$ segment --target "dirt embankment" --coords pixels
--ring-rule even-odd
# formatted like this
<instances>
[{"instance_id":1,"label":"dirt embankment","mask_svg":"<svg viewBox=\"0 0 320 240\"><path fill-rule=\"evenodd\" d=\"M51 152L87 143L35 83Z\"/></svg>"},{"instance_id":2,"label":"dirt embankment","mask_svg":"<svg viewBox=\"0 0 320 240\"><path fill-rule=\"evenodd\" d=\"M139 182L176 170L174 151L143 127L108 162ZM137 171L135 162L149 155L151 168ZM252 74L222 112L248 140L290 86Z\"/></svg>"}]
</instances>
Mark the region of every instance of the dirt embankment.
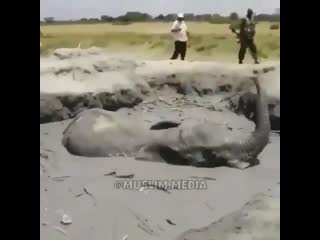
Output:
<instances>
[{"instance_id":1,"label":"dirt embankment","mask_svg":"<svg viewBox=\"0 0 320 240\"><path fill-rule=\"evenodd\" d=\"M199 229L195 229L189 230L177 238L177 240L207 240L211 239L228 240L250 239L261 240L276 240L280 239L280 185L278 187L267 193L258 194L248 202L241 209L230 214L222 218L206 227Z\"/></svg>"},{"instance_id":2,"label":"dirt embankment","mask_svg":"<svg viewBox=\"0 0 320 240\"><path fill-rule=\"evenodd\" d=\"M40 123L54 122L71 118L86 109L97 108L114 111L124 107L132 107L147 99L155 96L158 91L166 93L170 91L175 94L205 97L209 95L224 95L232 98L230 102L230 109L236 112L244 114L248 119L255 120L251 113L254 108L253 97L248 97L247 92L253 90L248 79L254 76L258 76L270 99L270 112L272 116L273 125L280 129L280 64L274 62L258 65L247 65L223 64L208 62L153 61L140 61L114 56L109 56L94 47L88 50L74 49L58 49L53 56L41 59L40 64Z\"/></svg>"}]
</instances>

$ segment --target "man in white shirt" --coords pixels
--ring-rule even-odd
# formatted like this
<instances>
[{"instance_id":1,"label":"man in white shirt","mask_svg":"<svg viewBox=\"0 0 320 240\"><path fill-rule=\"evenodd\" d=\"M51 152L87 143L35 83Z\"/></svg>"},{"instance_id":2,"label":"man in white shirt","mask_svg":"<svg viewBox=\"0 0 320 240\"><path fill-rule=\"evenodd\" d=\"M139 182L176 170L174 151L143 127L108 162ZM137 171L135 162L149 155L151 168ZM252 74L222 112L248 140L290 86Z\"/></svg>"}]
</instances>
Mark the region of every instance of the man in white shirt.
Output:
<instances>
[{"instance_id":1,"label":"man in white shirt","mask_svg":"<svg viewBox=\"0 0 320 240\"><path fill-rule=\"evenodd\" d=\"M171 28L171 31L173 35L175 47L173 54L171 58L172 60L177 59L180 54L181 61L182 60L186 59L185 58L187 47L188 36L187 35L187 26L185 22L184 21L184 16L181 12L178 16L177 20L174 22Z\"/></svg>"}]
</instances>

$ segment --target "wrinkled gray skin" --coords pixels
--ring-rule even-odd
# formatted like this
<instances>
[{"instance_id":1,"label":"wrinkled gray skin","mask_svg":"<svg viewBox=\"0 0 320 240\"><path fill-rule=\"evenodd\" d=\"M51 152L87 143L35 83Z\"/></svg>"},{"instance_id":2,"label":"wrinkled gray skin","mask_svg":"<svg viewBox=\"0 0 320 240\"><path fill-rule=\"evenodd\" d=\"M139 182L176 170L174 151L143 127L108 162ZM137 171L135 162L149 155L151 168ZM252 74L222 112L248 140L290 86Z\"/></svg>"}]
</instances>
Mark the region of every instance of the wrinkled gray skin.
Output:
<instances>
[{"instance_id":1,"label":"wrinkled gray skin","mask_svg":"<svg viewBox=\"0 0 320 240\"><path fill-rule=\"evenodd\" d=\"M76 117L72 121L64 131L62 143L68 151L72 154L80 156L93 157L127 156L134 156L134 153L137 153L141 146L145 144L149 138L150 132L148 128L142 124L141 120L131 116L132 117L122 115L117 112L106 111L101 109L91 109L83 112Z\"/></svg>"},{"instance_id":2,"label":"wrinkled gray skin","mask_svg":"<svg viewBox=\"0 0 320 240\"><path fill-rule=\"evenodd\" d=\"M174 128L159 130L150 130L144 125L142 120L133 117L123 116L116 112L110 112L99 109L93 109L85 111L74 119L65 130L63 134L63 144L71 154L90 157L99 157L123 155L134 156L138 159L150 161L164 161L175 164L181 164L202 167L231 166L235 168L244 169L257 163L257 157L268 143L269 139L270 125L268 108L264 92L260 87L257 78L252 78L256 86L258 95L256 107L256 114L257 118L255 131L249 135L244 135L243 132L234 129L231 131L225 126L221 125L217 125L211 122L191 124L182 124Z\"/></svg>"},{"instance_id":3,"label":"wrinkled gray skin","mask_svg":"<svg viewBox=\"0 0 320 240\"><path fill-rule=\"evenodd\" d=\"M248 136L245 136L235 129L231 131L224 126L213 124L209 122L204 124L203 123L190 126L181 125L177 128L157 131L156 135L153 136L154 141L146 145L140 152L138 158L144 159L153 158L162 158L166 155L176 159L181 158L178 162L198 167L206 167L227 166L240 169L244 169L258 162L257 156L263 151L269 140L270 126L268 107L264 91L260 87L258 80L255 76L252 80L254 81L257 91L256 118L257 116L255 131Z\"/></svg>"}]
</instances>

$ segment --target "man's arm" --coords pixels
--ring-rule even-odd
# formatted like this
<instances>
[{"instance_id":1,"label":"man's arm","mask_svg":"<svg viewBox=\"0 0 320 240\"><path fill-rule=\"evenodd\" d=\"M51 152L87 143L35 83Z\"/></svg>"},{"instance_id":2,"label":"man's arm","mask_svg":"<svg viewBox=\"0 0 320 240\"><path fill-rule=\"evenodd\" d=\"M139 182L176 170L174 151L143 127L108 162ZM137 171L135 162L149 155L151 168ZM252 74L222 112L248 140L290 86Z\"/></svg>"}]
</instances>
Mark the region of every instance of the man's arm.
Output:
<instances>
[{"instance_id":1,"label":"man's arm","mask_svg":"<svg viewBox=\"0 0 320 240\"><path fill-rule=\"evenodd\" d=\"M186 24L185 23L183 24L183 28L187 33L188 29L188 28Z\"/></svg>"},{"instance_id":2,"label":"man's arm","mask_svg":"<svg viewBox=\"0 0 320 240\"><path fill-rule=\"evenodd\" d=\"M177 27L177 22L174 22L171 29L171 32L177 32L182 31L180 30L182 29Z\"/></svg>"},{"instance_id":3,"label":"man's arm","mask_svg":"<svg viewBox=\"0 0 320 240\"><path fill-rule=\"evenodd\" d=\"M182 28L186 33L188 38L191 36L189 30L188 32L188 28L186 24L184 23L182 27Z\"/></svg>"},{"instance_id":4,"label":"man's arm","mask_svg":"<svg viewBox=\"0 0 320 240\"><path fill-rule=\"evenodd\" d=\"M241 18L240 27L240 32L244 31L246 23L246 19L244 17L242 20Z\"/></svg>"},{"instance_id":5,"label":"man's arm","mask_svg":"<svg viewBox=\"0 0 320 240\"><path fill-rule=\"evenodd\" d=\"M181 28L175 28L177 29L172 29L171 32L180 32L181 30Z\"/></svg>"}]
</instances>

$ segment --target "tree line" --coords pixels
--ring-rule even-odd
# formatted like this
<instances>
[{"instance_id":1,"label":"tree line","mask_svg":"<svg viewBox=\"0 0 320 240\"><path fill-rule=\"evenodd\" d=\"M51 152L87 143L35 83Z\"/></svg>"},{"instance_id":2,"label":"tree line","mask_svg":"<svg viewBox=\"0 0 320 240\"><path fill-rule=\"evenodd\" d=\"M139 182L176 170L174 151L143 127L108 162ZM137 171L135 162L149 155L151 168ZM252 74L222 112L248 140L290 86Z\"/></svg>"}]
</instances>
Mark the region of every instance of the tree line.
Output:
<instances>
[{"instance_id":1,"label":"tree line","mask_svg":"<svg viewBox=\"0 0 320 240\"><path fill-rule=\"evenodd\" d=\"M59 24L82 23L120 23L127 24L135 22L170 22L176 20L176 14L169 14L165 15L161 14L155 17L153 17L147 13L133 12L128 12L124 15L116 17L112 17L107 15L103 15L99 18L82 18L78 20L60 21L52 17L47 17L40 21L40 24ZM217 14L198 14L188 13L184 14L186 21L191 21L208 22L218 24L223 24L232 22L239 19L239 16L235 11L228 16L224 16ZM259 14L255 16L255 21L259 22L260 21L276 22L280 22L280 9L276 9L275 14Z\"/></svg>"}]
</instances>

